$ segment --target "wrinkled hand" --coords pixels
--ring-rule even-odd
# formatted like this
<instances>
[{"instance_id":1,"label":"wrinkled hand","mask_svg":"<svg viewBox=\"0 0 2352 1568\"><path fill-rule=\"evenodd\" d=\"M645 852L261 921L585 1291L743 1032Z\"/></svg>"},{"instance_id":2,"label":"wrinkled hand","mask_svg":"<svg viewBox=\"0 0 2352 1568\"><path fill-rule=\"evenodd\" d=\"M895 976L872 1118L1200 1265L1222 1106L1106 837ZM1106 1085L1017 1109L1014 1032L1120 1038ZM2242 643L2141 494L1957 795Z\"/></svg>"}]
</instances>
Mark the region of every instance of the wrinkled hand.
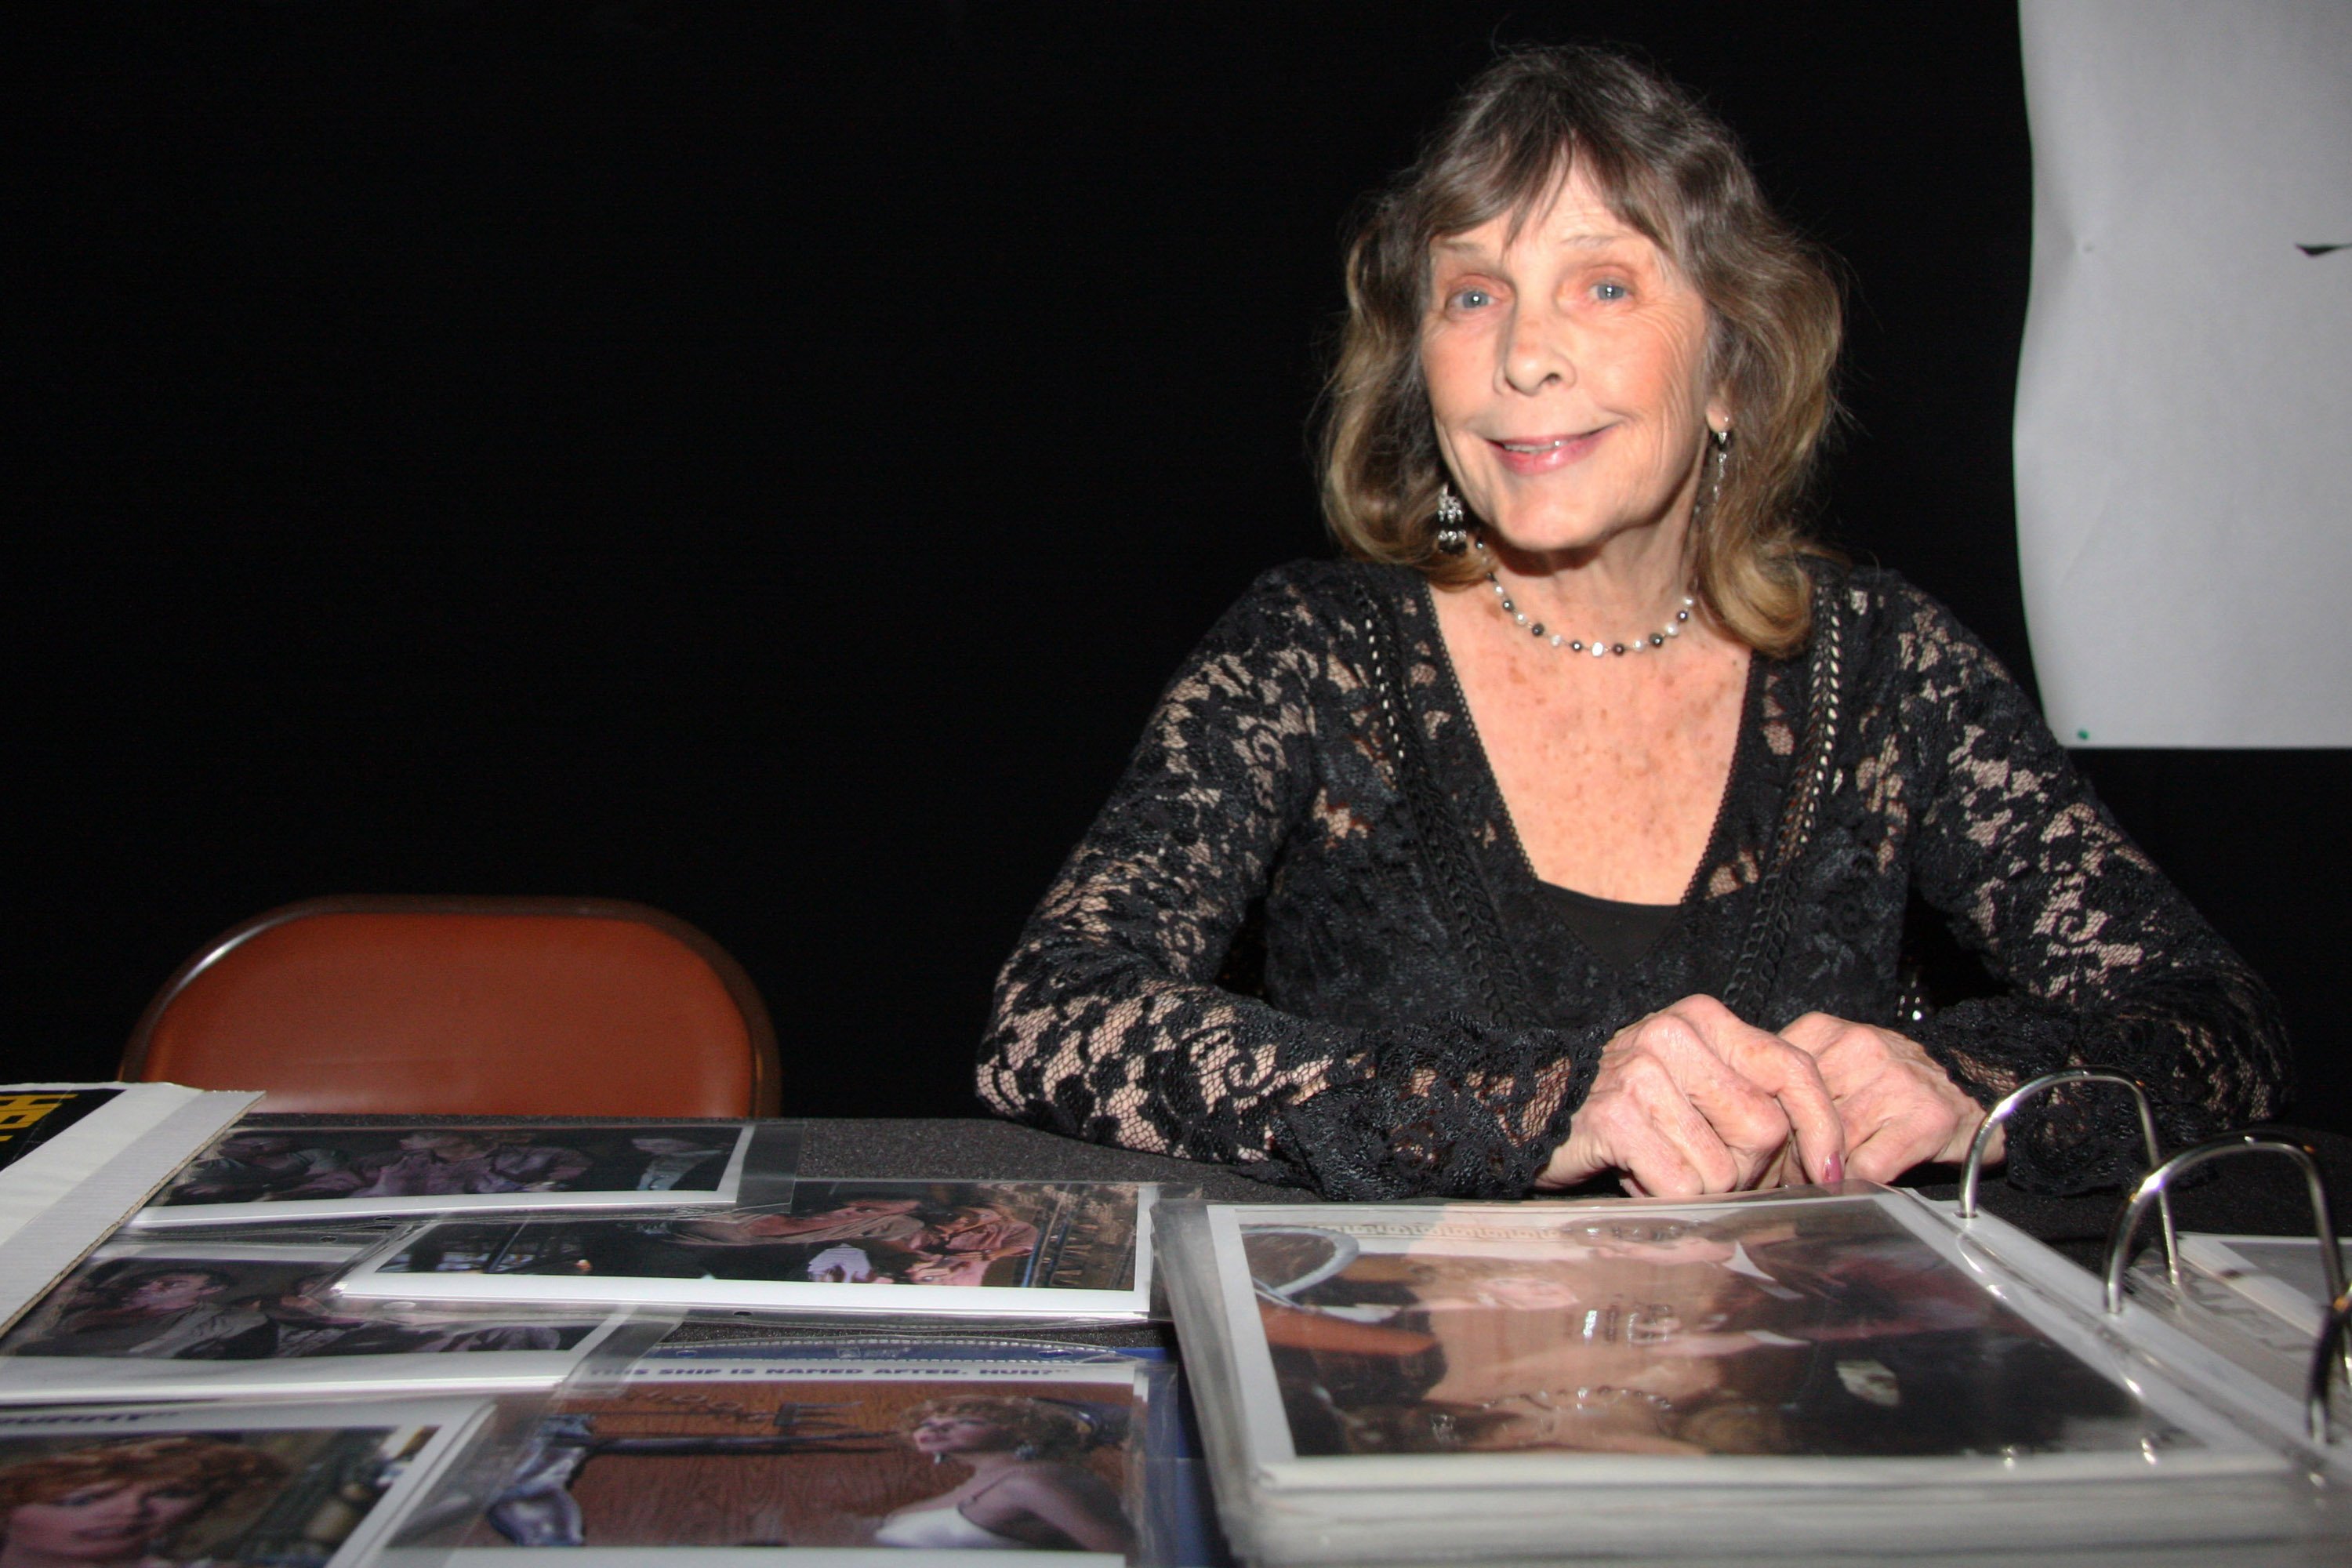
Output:
<instances>
[{"instance_id":1,"label":"wrinkled hand","mask_svg":"<svg viewBox=\"0 0 2352 1568\"><path fill-rule=\"evenodd\" d=\"M1685 1197L1744 1189L1775 1168L1793 1135L1805 1177L1828 1183L1842 1179L1845 1133L1832 1097L1811 1056L1778 1036L1745 1024L1717 1000L1704 995L1686 998L1620 1031L1606 1046L1592 1086L1538 1184L1540 1189L1570 1186L1612 1168L1626 1174L1629 1187L1652 1194Z\"/></svg>"},{"instance_id":2,"label":"wrinkled hand","mask_svg":"<svg viewBox=\"0 0 2352 1568\"><path fill-rule=\"evenodd\" d=\"M1915 1041L1893 1031L1811 1012L1781 1029L1780 1037L1813 1059L1835 1103L1843 1125L1849 1174L1866 1180L1886 1181L1924 1162L1962 1162L1985 1113ZM1988 1150L1988 1162L1998 1158L2001 1147L1999 1133Z\"/></svg>"}]
</instances>

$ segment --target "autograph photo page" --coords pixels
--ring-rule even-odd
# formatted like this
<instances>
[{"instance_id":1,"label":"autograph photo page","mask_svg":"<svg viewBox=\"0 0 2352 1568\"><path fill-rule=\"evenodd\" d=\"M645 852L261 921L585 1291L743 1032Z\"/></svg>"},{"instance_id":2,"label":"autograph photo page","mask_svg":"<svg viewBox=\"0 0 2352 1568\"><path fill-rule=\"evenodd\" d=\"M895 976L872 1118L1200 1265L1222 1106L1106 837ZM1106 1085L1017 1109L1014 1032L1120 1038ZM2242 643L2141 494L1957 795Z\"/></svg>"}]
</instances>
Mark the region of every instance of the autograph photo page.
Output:
<instances>
[{"instance_id":1,"label":"autograph photo page","mask_svg":"<svg viewBox=\"0 0 2352 1568\"><path fill-rule=\"evenodd\" d=\"M472 1123L360 1126L322 1121L308 1125L249 1124L234 1129L194 1159L131 1222L140 1228L484 1210L570 1210L734 1203L754 1131L750 1123L717 1121L503 1126Z\"/></svg>"},{"instance_id":2,"label":"autograph photo page","mask_svg":"<svg viewBox=\"0 0 2352 1568\"><path fill-rule=\"evenodd\" d=\"M2023 1317L1913 1218L1907 1195L1886 1194L1609 1211L1566 1206L1210 1207L1212 1234L1253 1453L1276 1464L1379 1456L1599 1455L1689 1459L1729 1457L2021 1460L2033 1456L2111 1457L2123 1470L2145 1468L2152 1457L2244 1452L2247 1444L2195 1399L2147 1381L2134 1394L2076 1331Z\"/></svg>"},{"instance_id":3,"label":"autograph photo page","mask_svg":"<svg viewBox=\"0 0 2352 1568\"><path fill-rule=\"evenodd\" d=\"M395 1243L355 1268L339 1288L351 1297L410 1300L633 1303L1033 1317L1138 1318L1149 1310L1150 1186L1111 1183L801 1180L787 1204L656 1216L444 1222Z\"/></svg>"},{"instance_id":4,"label":"autograph photo page","mask_svg":"<svg viewBox=\"0 0 2352 1568\"><path fill-rule=\"evenodd\" d=\"M261 1409L204 1405L74 1414L0 1412L0 1498L13 1499L5 1523L5 1550L29 1562L119 1563L142 1568L352 1568L367 1560L412 1502L427 1489L485 1411L480 1403L404 1402Z\"/></svg>"},{"instance_id":5,"label":"autograph photo page","mask_svg":"<svg viewBox=\"0 0 2352 1568\"><path fill-rule=\"evenodd\" d=\"M564 1392L510 1459L454 1561L478 1556L515 1563L519 1552L634 1549L650 1564L656 1551L793 1548L795 1563L811 1553L904 1563L910 1548L945 1560L1003 1563L1023 1552L1050 1552L1056 1562L1121 1562L1136 1537L1134 1445L1140 1428L1139 1369L1127 1363L842 1363L704 1356L684 1363L642 1363L623 1381Z\"/></svg>"},{"instance_id":6,"label":"autograph photo page","mask_svg":"<svg viewBox=\"0 0 2352 1568\"><path fill-rule=\"evenodd\" d=\"M359 1244L188 1241L110 1243L84 1261L0 1339L0 1402L312 1394L369 1389L502 1389L551 1387L572 1372L624 1320L595 1310L554 1316L519 1308L505 1313L398 1312L333 1298L331 1283L365 1248Z\"/></svg>"}]
</instances>

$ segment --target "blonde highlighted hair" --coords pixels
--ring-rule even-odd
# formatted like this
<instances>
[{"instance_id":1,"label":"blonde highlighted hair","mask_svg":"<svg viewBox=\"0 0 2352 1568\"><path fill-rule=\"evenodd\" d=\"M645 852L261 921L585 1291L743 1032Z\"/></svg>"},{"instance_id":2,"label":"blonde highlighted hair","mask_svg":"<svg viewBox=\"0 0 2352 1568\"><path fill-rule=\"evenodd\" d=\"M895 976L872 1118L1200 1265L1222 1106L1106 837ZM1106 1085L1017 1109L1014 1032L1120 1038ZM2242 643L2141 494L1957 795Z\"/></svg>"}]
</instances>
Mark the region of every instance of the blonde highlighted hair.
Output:
<instances>
[{"instance_id":1,"label":"blonde highlighted hair","mask_svg":"<svg viewBox=\"0 0 2352 1568\"><path fill-rule=\"evenodd\" d=\"M1347 257L1348 317L1326 394L1322 442L1324 513L1339 544L1358 558L1415 566L1441 584L1465 584L1480 574L1475 558L1435 552L1433 510L1444 477L1419 356L1433 243L1505 215L1530 213L1573 170L1581 170L1618 217L1654 241L1706 300L1709 321L1707 374L1731 410L1736 437L1725 460L1719 496L1701 502L1692 533L1693 571L1708 608L1733 635L1764 653L1786 657L1810 632L1810 581L1797 514L1822 438L1837 414L1832 381L1842 342L1842 295L1831 259L1772 212L1730 132L1686 90L1618 54L1580 47L1515 52L1472 81L1423 152L1370 205Z\"/></svg>"},{"instance_id":2,"label":"blonde highlighted hair","mask_svg":"<svg viewBox=\"0 0 2352 1568\"><path fill-rule=\"evenodd\" d=\"M1026 1449L1030 1458L1057 1460L1072 1458L1083 1453L1093 1442L1093 1429L1085 1418L1066 1405L1027 1397L969 1395L935 1398L912 1406L900 1419L899 1431L908 1434L934 1416L972 1418L998 1426L1013 1439L1009 1446Z\"/></svg>"}]
</instances>

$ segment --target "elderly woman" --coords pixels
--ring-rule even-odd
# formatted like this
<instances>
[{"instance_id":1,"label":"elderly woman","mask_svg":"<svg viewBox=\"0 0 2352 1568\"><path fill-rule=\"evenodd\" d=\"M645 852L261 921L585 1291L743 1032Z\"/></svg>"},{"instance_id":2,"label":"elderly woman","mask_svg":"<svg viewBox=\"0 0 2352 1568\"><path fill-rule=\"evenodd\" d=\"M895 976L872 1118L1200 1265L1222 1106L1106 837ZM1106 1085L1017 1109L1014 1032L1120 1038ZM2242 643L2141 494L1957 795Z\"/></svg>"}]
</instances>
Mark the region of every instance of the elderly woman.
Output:
<instances>
[{"instance_id":1,"label":"elderly woman","mask_svg":"<svg viewBox=\"0 0 2352 1568\"><path fill-rule=\"evenodd\" d=\"M265 1452L208 1436L191 1434L102 1443L30 1459L0 1469L0 1568L93 1568L114 1564L149 1568L188 1554L172 1550L173 1540L223 1503L283 1479L286 1466Z\"/></svg>"},{"instance_id":2,"label":"elderly woman","mask_svg":"<svg viewBox=\"0 0 2352 1568\"><path fill-rule=\"evenodd\" d=\"M1473 83L1424 153L1374 205L1349 258L1349 320L1328 394L1326 515L1350 559L1270 572L1220 622L1171 685L1124 778L1032 919L1002 976L979 1088L1002 1113L1078 1136L1237 1165L1344 1197L1524 1194L1619 1173L1632 1190L1685 1196L1791 1179L1881 1178L1961 1155L1992 1099L2044 1071L2093 1063L2137 1077L2178 1139L2274 1110L2286 1053L2266 990L2116 827L2010 676L1944 609L1888 571L1842 566L1797 534L1796 506L1831 411L1840 304L1826 267L1768 207L1728 133L1684 91L1610 53L1559 49L1507 57ZM2112 1180L2138 1158L2129 1107L2096 1089L2053 1097L2006 1130L2013 1178L2055 1187ZM1933 1012L1904 1001L1897 951L1911 896L1936 909L2007 991Z\"/></svg>"}]
</instances>

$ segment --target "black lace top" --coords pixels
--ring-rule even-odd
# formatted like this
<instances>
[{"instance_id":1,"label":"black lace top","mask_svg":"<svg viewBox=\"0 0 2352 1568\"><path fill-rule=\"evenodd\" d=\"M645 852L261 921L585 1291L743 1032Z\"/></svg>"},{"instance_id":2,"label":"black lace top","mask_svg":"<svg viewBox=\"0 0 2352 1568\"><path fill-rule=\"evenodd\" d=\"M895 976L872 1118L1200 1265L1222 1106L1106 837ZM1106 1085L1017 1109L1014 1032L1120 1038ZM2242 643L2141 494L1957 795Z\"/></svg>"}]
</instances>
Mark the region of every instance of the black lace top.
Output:
<instances>
[{"instance_id":1,"label":"black lace top","mask_svg":"<svg viewBox=\"0 0 2352 1568\"><path fill-rule=\"evenodd\" d=\"M1630 965L1603 960L1577 938L1521 849L1439 636L1427 587L1407 570L1318 562L1269 572L1219 621L1168 689L1123 779L1029 922L1003 973L978 1074L981 1095L1004 1115L1072 1135L1303 1181L1335 1197L1525 1194L1561 1139L1612 1033L1646 1013L1694 992L1729 996L1750 1021L1773 1028L1809 1010L1902 1028L1981 1102L2063 1065L2111 1066L2148 1089L2168 1140L2188 1140L2275 1111L2289 1058L2268 991L2116 826L2007 672L1943 608L1890 573L1832 574L1816 602L1842 630L1834 743L1804 766L1811 665L1754 658L1739 740L1717 823L1677 915ZM2043 1099L2011 1124L2011 1179L2044 1189L2118 1181L2139 1163L2136 1120L2121 1092L2085 1085ZM1939 910L2011 992L1896 1024L1898 944L1908 890ZM1818 805L1799 832L1784 825L1796 776L1819 771ZM1222 984L1246 926L1255 984Z\"/></svg>"}]
</instances>

